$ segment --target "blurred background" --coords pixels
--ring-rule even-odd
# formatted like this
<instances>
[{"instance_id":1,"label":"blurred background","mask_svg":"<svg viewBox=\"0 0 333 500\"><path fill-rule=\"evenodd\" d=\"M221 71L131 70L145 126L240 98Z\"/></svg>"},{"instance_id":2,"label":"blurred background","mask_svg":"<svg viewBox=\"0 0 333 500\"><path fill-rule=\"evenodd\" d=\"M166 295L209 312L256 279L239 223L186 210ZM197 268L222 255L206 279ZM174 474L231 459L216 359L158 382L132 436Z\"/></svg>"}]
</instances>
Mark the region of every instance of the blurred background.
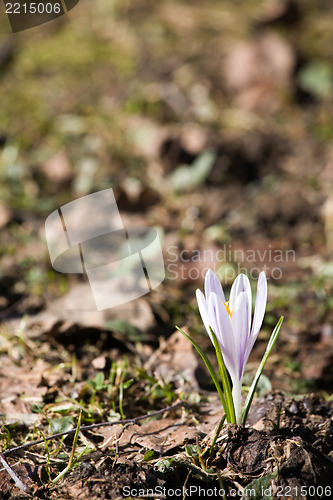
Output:
<instances>
[{"instance_id":1,"label":"blurred background","mask_svg":"<svg viewBox=\"0 0 333 500\"><path fill-rule=\"evenodd\" d=\"M202 283L207 266L217 271L227 291L238 271L248 272L255 288L257 273L264 268L269 279L269 300L263 329L249 363L249 370L255 370L274 324L282 313L287 317L267 370L273 387L299 392L332 390L333 350L333 191L333 3L328 0L258 0L246 1L204 0L187 2L176 0L109 0L81 1L69 14L37 28L13 34L2 4L0 14L0 319L8 324L27 314L37 334L79 324L103 329L107 320L125 321L136 326L149 344L155 345L159 336L169 337L175 324L184 325L208 347L198 315L194 292ZM64 303L74 288L83 285L83 277L58 274L51 268L44 235L45 218L56 208L79 197L112 187L125 223L158 227L163 243L167 279L157 290L123 309L109 310L103 315L91 312L87 317L68 316Z\"/></svg>"}]
</instances>

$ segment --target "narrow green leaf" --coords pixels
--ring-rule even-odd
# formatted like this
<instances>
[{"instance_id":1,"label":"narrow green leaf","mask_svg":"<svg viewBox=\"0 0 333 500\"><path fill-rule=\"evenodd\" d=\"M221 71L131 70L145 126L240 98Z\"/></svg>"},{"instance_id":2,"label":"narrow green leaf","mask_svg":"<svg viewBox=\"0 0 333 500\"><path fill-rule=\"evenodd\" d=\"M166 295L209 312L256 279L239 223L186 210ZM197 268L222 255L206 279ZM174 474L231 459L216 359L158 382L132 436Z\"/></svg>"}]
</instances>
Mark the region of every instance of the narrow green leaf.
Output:
<instances>
[{"instance_id":1,"label":"narrow green leaf","mask_svg":"<svg viewBox=\"0 0 333 500\"><path fill-rule=\"evenodd\" d=\"M128 380L121 385L123 385L123 389L125 389L129 388L134 381L134 379L132 378Z\"/></svg>"},{"instance_id":2,"label":"narrow green leaf","mask_svg":"<svg viewBox=\"0 0 333 500\"><path fill-rule=\"evenodd\" d=\"M272 333L265 352L251 386L244 405L242 415L242 421L243 425L245 425L248 414L255 392L258 382L262 373L267 360L271 352L278 337L279 332L281 328L284 318L282 315L279 320Z\"/></svg>"},{"instance_id":3,"label":"narrow green leaf","mask_svg":"<svg viewBox=\"0 0 333 500\"><path fill-rule=\"evenodd\" d=\"M272 500L272 493L271 481L277 477L277 471L275 471L268 475L255 479L243 490L243 494L244 498L249 497L254 500Z\"/></svg>"},{"instance_id":4,"label":"narrow green leaf","mask_svg":"<svg viewBox=\"0 0 333 500\"><path fill-rule=\"evenodd\" d=\"M74 436L72 448L68 464L57 476L53 481L52 484L54 485L64 477L71 469L75 460L75 453L77 446L78 439L80 430L82 414L82 410L79 415L76 431Z\"/></svg>"},{"instance_id":5,"label":"narrow green leaf","mask_svg":"<svg viewBox=\"0 0 333 500\"><path fill-rule=\"evenodd\" d=\"M124 387L122 382L119 386L119 411L122 419L125 419L125 416L123 410L123 401Z\"/></svg>"},{"instance_id":6,"label":"narrow green leaf","mask_svg":"<svg viewBox=\"0 0 333 500\"><path fill-rule=\"evenodd\" d=\"M214 438L210 447L209 454L211 454L214 448L216 442L218 438L225 421L226 417L226 415L223 415L222 419L221 419L216 432Z\"/></svg>"},{"instance_id":7,"label":"narrow green leaf","mask_svg":"<svg viewBox=\"0 0 333 500\"><path fill-rule=\"evenodd\" d=\"M70 469L74 460L75 454L75 452L77 445L80 429L82 416L82 411L80 411L76 431L74 436L72 448L70 458L68 465L69 470Z\"/></svg>"},{"instance_id":8,"label":"narrow green leaf","mask_svg":"<svg viewBox=\"0 0 333 500\"><path fill-rule=\"evenodd\" d=\"M227 406L226 401L219 382L215 371L211 363L205 354L196 342L192 339L182 330L178 327L176 326L177 330L181 333L190 341L197 351L203 360L213 380L219 395L225 414L228 415Z\"/></svg>"},{"instance_id":9,"label":"narrow green leaf","mask_svg":"<svg viewBox=\"0 0 333 500\"><path fill-rule=\"evenodd\" d=\"M228 413L227 414L227 421L230 423L235 423L236 419L234 406L229 378L228 373L223 360L221 349L215 334L210 326L210 329L213 339L215 349L221 378L222 382L223 389L225 396Z\"/></svg>"}]
</instances>

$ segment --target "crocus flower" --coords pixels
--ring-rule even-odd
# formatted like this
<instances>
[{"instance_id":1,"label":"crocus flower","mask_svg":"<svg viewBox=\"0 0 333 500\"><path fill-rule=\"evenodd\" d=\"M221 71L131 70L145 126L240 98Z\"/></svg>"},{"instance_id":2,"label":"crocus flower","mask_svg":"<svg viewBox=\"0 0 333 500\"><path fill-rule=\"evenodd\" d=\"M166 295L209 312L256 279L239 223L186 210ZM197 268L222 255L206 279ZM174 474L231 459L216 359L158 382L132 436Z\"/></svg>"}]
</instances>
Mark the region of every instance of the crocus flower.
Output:
<instances>
[{"instance_id":1,"label":"crocus flower","mask_svg":"<svg viewBox=\"0 0 333 500\"><path fill-rule=\"evenodd\" d=\"M208 270L205 279L205 296L198 288L196 295L200 314L208 334L213 342L210 326L215 334L220 346L224 363L230 375L233 384L232 395L237 423L241 423L241 391L243 374L249 355L258 336L264 316L267 298L267 281L264 271L259 276L253 321L251 328L252 300L251 288L247 276L243 274L238 275L233 284L231 290L229 302L226 302L221 283L212 270Z\"/></svg>"}]
</instances>

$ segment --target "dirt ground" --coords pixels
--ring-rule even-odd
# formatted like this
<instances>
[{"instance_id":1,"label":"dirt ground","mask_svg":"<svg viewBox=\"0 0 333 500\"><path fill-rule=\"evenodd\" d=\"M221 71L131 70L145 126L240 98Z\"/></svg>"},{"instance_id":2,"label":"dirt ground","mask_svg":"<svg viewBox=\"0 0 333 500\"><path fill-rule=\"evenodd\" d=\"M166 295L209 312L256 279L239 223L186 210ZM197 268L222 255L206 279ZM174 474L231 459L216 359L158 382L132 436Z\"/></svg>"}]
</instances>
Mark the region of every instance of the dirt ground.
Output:
<instances>
[{"instance_id":1,"label":"dirt ground","mask_svg":"<svg viewBox=\"0 0 333 500\"><path fill-rule=\"evenodd\" d=\"M12 34L4 14L0 20L0 448L20 484L0 465L0 498L82 499L240 497L263 500L330 498L333 485L332 367L333 359L333 41L331 1L297 0L235 2L206 0L188 3L178 0L89 3L83 0L67 15L34 30ZM44 226L48 214L74 199L112 187L125 226L139 225L157 228L162 243L166 278L154 291L129 303L100 312L83 307L90 294L87 277L53 271L46 246ZM259 272L264 269L268 279L268 301L263 326L245 370L243 395L251 384L273 328L282 314L285 318L281 332L261 378L246 427L225 424L216 443L211 445L223 412L205 366L188 341L174 330L178 324L196 340L216 368L213 348L200 320L194 290L202 287L208 267L218 273L227 296L238 272L248 274L254 294ZM111 423L80 432L76 444L73 440L79 418L83 426ZM46 440L47 436L68 431L69 435ZM36 439L44 442L28 447Z\"/></svg>"}]
</instances>

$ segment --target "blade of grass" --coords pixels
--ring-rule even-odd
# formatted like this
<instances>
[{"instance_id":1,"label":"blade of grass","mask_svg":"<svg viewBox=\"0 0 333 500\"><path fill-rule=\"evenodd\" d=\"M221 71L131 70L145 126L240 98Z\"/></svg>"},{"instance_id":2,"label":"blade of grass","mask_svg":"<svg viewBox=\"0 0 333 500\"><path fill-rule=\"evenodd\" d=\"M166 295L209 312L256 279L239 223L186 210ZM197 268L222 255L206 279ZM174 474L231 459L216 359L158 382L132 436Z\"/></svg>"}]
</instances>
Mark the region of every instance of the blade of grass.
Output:
<instances>
[{"instance_id":1,"label":"blade of grass","mask_svg":"<svg viewBox=\"0 0 333 500\"><path fill-rule=\"evenodd\" d=\"M75 452L76 450L81 423L82 412L81 410L78 420L76 431L73 440L73 444L68 464L67 465L64 470L59 473L57 477L53 480L53 485L55 484L64 477L66 473L70 471L72 467L75 460Z\"/></svg>"},{"instance_id":2,"label":"blade of grass","mask_svg":"<svg viewBox=\"0 0 333 500\"><path fill-rule=\"evenodd\" d=\"M203 360L212 378L218 392L225 414L228 416L228 409L224 395L219 382L215 371L211 363L205 354L196 342L192 339L181 329L177 326L176 325L177 330L181 333L190 341L197 351Z\"/></svg>"},{"instance_id":3,"label":"blade of grass","mask_svg":"<svg viewBox=\"0 0 333 500\"><path fill-rule=\"evenodd\" d=\"M46 465L49 465L50 461L50 452L48 444L48 442L45 438L44 434L41 431L41 434L44 440L46 452L47 454L47 461Z\"/></svg>"},{"instance_id":4,"label":"blade of grass","mask_svg":"<svg viewBox=\"0 0 333 500\"><path fill-rule=\"evenodd\" d=\"M210 329L213 339L215 349L221 378L222 382L223 390L225 395L226 403L228 411L227 415L227 419L229 423L235 423L236 419L234 406L230 384L228 373L223 360L221 349L215 334L210 326Z\"/></svg>"},{"instance_id":5,"label":"blade of grass","mask_svg":"<svg viewBox=\"0 0 333 500\"><path fill-rule=\"evenodd\" d=\"M126 418L125 417L123 410L123 384L122 382L119 386L119 412L121 416L122 419Z\"/></svg>"},{"instance_id":6,"label":"blade of grass","mask_svg":"<svg viewBox=\"0 0 333 500\"><path fill-rule=\"evenodd\" d=\"M226 489L222 478L219 471L217 471L217 474L220 487L220 491L222 492L222 496L223 500L227 500L227 497L225 493Z\"/></svg>"},{"instance_id":7,"label":"blade of grass","mask_svg":"<svg viewBox=\"0 0 333 500\"><path fill-rule=\"evenodd\" d=\"M81 424L82 412L83 411L80 411L76 431L74 436L72 449L71 452L70 459L68 464L68 468L70 469L73 463L75 455L75 452L77 445L80 429Z\"/></svg>"},{"instance_id":8,"label":"blade of grass","mask_svg":"<svg viewBox=\"0 0 333 500\"><path fill-rule=\"evenodd\" d=\"M282 315L279 320L272 333L265 352L251 386L244 405L242 413L242 424L245 425L248 414L255 392L258 382L262 373L267 360L271 352L278 337L279 332L281 328L284 318Z\"/></svg>"},{"instance_id":9,"label":"blade of grass","mask_svg":"<svg viewBox=\"0 0 333 500\"><path fill-rule=\"evenodd\" d=\"M226 414L225 416L224 414L219 424L213 440L211 446L210 445L209 455L211 455L214 448L216 442L220 434L222 428L224 424L226 418Z\"/></svg>"}]
</instances>

